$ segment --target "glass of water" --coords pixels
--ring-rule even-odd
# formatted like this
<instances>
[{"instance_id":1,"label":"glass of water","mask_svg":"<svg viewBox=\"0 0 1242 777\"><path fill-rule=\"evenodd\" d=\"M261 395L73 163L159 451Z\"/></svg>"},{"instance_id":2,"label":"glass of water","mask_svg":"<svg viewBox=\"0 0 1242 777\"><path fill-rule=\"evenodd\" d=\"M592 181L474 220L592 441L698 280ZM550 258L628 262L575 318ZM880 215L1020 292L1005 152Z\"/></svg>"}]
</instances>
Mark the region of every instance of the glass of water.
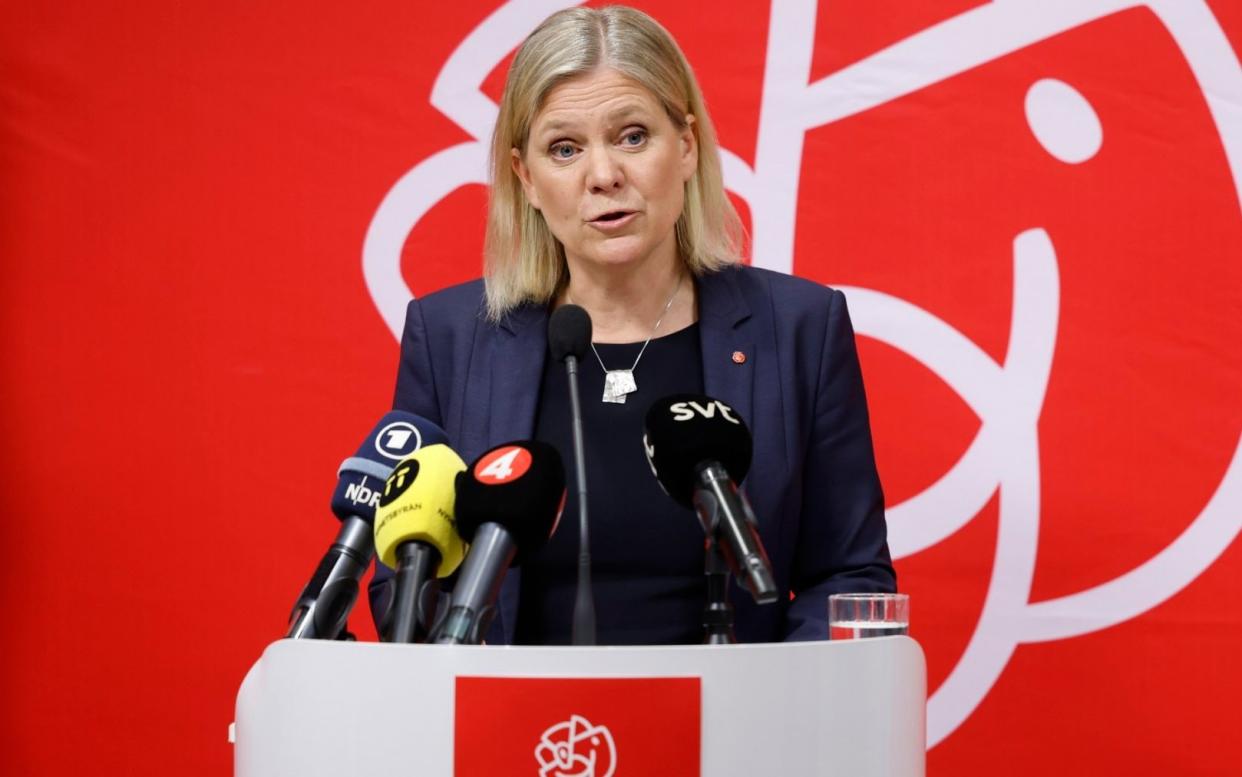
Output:
<instances>
[{"instance_id":1,"label":"glass of water","mask_svg":"<svg viewBox=\"0 0 1242 777\"><path fill-rule=\"evenodd\" d=\"M834 594L829 597L830 640L843 640L908 634L909 620L909 597L905 594L883 593L849 593L845 594Z\"/></svg>"}]
</instances>

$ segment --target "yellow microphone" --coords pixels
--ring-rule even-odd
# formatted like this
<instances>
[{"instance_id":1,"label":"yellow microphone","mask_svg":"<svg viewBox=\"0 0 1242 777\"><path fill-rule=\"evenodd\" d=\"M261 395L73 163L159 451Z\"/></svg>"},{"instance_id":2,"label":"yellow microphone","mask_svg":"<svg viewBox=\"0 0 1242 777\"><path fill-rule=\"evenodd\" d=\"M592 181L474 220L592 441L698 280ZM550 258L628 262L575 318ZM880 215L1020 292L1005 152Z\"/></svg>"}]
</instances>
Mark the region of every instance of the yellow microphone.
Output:
<instances>
[{"instance_id":1,"label":"yellow microphone","mask_svg":"<svg viewBox=\"0 0 1242 777\"><path fill-rule=\"evenodd\" d=\"M387 481L375 515L375 549L383 563L396 569L395 587L389 641L406 643L424 640L434 616L439 589L438 579L452 574L462 562L467 546L458 534L454 514L456 475L467 468L464 462L448 445L435 444L421 448L396 466Z\"/></svg>"}]
</instances>

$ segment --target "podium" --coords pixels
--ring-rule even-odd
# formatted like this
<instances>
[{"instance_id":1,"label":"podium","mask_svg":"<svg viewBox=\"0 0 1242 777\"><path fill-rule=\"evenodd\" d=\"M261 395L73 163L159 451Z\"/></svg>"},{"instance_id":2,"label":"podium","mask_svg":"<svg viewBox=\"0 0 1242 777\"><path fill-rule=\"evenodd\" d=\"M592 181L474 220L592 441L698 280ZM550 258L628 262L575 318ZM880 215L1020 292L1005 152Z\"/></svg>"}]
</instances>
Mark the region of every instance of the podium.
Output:
<instances>
[{"instance_id":1,"label":"podium","mask_svg":"<svg viewBox=\"0 0 1242 777\"><path fill-rule=\"evenodd\" d=\"M719 646L618 647L525 647L413 645L285 640L270 645L242 682L235 707L235 777L390 775L469 776L463 753L495 757L504 737L522 737L502 774L593 777L696 774L723 777L787 774L910 777L924 775L926 678L924 657L916 641L902 636L847 641ZM573 769L547 766L554 759L578 759ZM672 753L669 763L652 763L650 753ZM630 719L614 721L628 704ZM585 682L575 703L575 682Z\"/></svg>"}]
</instances>

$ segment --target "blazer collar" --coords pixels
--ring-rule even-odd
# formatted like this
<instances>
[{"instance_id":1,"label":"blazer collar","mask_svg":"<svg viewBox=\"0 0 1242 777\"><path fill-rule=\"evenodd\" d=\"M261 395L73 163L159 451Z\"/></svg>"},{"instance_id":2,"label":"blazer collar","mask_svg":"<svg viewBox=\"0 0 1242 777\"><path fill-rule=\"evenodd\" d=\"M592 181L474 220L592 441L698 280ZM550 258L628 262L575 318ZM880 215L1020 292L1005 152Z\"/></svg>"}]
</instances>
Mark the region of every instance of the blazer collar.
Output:
<instances>
[{"instance_id":1,"label":"blazer collar","mask_svg":"<svg viewBox=\"0 0 1242 777\"><path fill-rule=\"evenodd\" d=\"M720 399L735 409L749 424L753 424L753 403L755 348L756 336L752 329L752 312L740 288L741 268L727 268L698 278L701 347L705 394L715 399Z\"/></svg>"},{"instance_id":2,"label":"blazer collar","mask_svg":"<svg viewBox=\"0 0 1242 777\"><path fill-rule=\"evenodd\" d=\"M499 323L499 327L510 334L517 336L524 332L531 327L535 327L535 332L546 335L546 325L548 318L548 311L545 305L526 303L510 311ZM542 322L542 327L538 326Z\"/></svg>"},{"instance_id":3,"label":"blazer collar","mask_svg":"<svg viewBox=\"0 0 1242 777\"><path fill-rule=\"evenodd\" d=\"M751 311L738 285L742 271L739 267L729 267L722 270L701 276L696 280L699 296L699 309L701 321L712 326L731 328L743 322L751 316Z\"/></svg>"},{"instance_id":4,"label":"blazer collar","mask_svg":"<svg viewBox=\"0 0 1242 777\"><path fill-rule=\"evenodd\" d=\"M514 310L500 322L498 335L488 356L490 380L486 381L488 393L484 403L476 406L487 409L486 437L479 452L493 445L512 440L533 438L540 387L547 354L547 308L542 305L526 304Z\"/></svg>"}]
</instances>

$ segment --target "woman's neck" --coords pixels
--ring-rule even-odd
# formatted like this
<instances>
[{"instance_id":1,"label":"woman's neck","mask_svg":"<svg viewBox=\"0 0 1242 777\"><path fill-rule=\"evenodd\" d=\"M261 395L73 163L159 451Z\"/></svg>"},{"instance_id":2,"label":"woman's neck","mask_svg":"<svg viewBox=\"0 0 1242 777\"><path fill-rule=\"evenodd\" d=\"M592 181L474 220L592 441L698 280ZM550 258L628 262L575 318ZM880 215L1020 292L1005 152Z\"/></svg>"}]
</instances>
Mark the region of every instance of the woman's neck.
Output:
<instances>
[{"instance_id":1,"label":"woman's neck","mask_svg":"<svg viewBox=\"0 0 1242 777\"><path fill-rule=\"evenodd\" d=\"M584 268L572 269L569 284L557 302L576 304L586 309L592 318L593 341L600 343L619 343L642 342L652 336L656 321L660 322L659 330L653 333L658 337L681 329L697 320L694 285L689 272L679 259L661 268L636 268L632 271L592 272Z\"/></svg>"}]
</instances>

